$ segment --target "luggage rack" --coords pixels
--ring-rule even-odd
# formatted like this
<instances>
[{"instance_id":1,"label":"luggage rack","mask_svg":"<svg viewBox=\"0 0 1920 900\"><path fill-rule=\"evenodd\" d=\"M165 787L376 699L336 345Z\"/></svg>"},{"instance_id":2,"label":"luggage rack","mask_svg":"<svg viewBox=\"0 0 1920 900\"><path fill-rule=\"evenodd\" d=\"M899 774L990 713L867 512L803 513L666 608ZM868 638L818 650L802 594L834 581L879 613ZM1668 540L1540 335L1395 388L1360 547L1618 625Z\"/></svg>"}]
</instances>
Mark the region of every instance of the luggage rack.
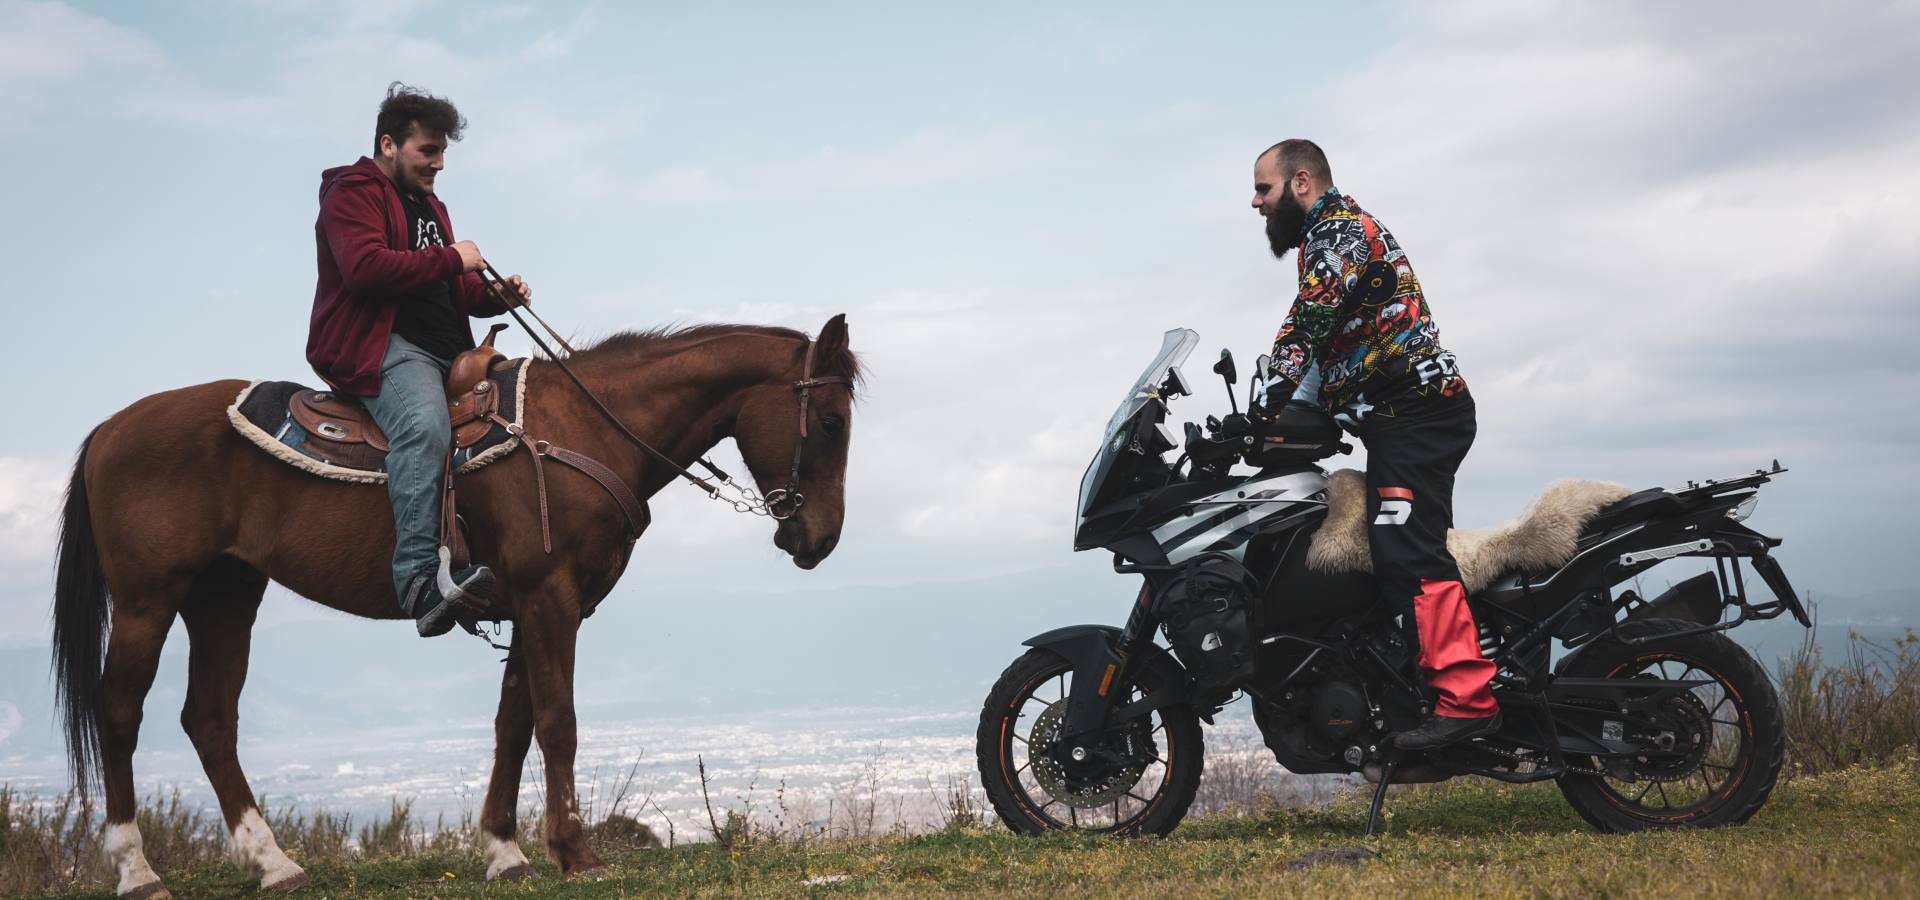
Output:
<instances>
[{"instance_id":1,"label":"luggage rack","mask_svg":"<svg viewBox=\"0 0 1920 900\"><path fill-rule=\"evenodd\" d=\"M1721 604L1721 615L1727 607L1737 607L1738 613L1733 619L1657 635L1637 638L1618 635L1619 626L1635 619L1635 613L1652 607L1660 598L1650 601L1629 592L1630 599L1624 608L1627 614L1593 637L1614 637L1623 644L1636 645L1678 637L1729 630L1750 621L1767 620L1791 612L1803 627L1810 627L1811 621L1777 561L1767 554L1764 542L1756 541L1758 547L1738 548L1729 540L1719 538L1711 541L1711 548L1678 555L1714 558L1715 585ZM1756 603L1749 597L1741 564L1742 557L1747 559L1775 597L1773 601Z\"/></svg>"},{"instance_id":2,"label":"luggage rack","mask_svg":"<svg viewBox=\"0 0 1920 900\"><path fill-rule=\"evenodd\" d=\"M1745 475L1722 479L1688 480L1686 489L1675 493L1708 496L1722 494L1734 490L1754 487L1769 482L1772 477L1789 471L1775 459L1769 468L1758 469Z\"/></svg>"}]
</instances>

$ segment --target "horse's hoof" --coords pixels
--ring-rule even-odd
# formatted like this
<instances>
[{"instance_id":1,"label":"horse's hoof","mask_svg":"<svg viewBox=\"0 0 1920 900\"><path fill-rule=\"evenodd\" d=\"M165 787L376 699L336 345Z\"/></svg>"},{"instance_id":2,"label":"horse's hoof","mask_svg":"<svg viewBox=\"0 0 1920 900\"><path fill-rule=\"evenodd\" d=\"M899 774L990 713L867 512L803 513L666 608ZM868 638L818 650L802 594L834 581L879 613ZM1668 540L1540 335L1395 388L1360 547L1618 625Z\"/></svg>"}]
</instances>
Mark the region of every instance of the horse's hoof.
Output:
<instances>
[{"instance_id":1,"label":"horse's hoof","mask_svg":"<svg viewBox=\"0 0 1920 900\"><path fill-rule=\"evenodd\" d=\"M536 873L530 864L524 862L509 867L490 877L489 880L496 881L522 881L536 878Z\"/></svg>"},{"instance_id":2,"label":"horse's hoof","mask_svg":"<svg viewBox=\"0 0 1920 900\"><path fill-rule=\"evenodd\" d=\"M156 880L118 894L119 900L171 900L172 896L160 880Z\"/></svg>"},{"instance_id":3,"label":"horse's hoof","mask_svg":"<svg viewBox=\"0 0 1920 900\"><path fill-rule=\"evenodd\" d=\"M309 877L303 870L272 884L263 884L262 889L270 891L284 893L299 890L305 888L309 885Z\"/></svg>"}]
</instances>

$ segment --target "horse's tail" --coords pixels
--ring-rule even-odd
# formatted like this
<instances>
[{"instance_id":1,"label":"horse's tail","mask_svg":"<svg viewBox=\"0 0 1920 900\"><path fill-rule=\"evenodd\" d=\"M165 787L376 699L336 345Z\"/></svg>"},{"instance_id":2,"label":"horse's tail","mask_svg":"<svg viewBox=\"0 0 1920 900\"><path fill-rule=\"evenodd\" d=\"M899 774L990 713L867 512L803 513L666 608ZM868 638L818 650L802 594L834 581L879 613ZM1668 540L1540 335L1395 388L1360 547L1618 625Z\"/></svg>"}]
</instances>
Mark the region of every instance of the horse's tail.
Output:
<instances>
[{"instance_id":1,"label":"horse's tail","mask_svg":"<svg viewBox=\"0 0 1920 900\"><path fill-rule=\"evenodd\" d=\"M53 671L57 701L61 707L74 789L84 798L100 773L103 657L108 628L108 591L95 541L84 474L88 448L95 433L90 433L80 447L66 497L59 540L53 610Z\"/></svg>"}]
</instances>

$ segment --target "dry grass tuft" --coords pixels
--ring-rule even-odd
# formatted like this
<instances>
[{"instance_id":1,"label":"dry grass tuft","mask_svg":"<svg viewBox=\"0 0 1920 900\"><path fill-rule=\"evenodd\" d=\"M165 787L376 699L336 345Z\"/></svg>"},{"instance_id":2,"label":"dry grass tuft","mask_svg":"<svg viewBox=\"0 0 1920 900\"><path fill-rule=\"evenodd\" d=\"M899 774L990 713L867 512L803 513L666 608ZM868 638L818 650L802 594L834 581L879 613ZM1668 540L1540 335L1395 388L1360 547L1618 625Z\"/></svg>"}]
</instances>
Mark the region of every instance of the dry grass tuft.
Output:
<instances>
[{"instance_id":1,"label":"dry grass tuft","mask_svg":"<svg viewBox=\"0 0 1920 900\"><path fill-rule=\"evenodd\" d=\"M1815 631L1810 628L1797 651L1781 661L1776 675L1786 723L1791 772L1807 774L1840 770L1854 765L1898 759L1920 751L1920 637L1911 631L1887 644L1877 643L1851 631L1845 659L1837 664L1827 662L1814 642Z\"/></svg>"}]
</instances>

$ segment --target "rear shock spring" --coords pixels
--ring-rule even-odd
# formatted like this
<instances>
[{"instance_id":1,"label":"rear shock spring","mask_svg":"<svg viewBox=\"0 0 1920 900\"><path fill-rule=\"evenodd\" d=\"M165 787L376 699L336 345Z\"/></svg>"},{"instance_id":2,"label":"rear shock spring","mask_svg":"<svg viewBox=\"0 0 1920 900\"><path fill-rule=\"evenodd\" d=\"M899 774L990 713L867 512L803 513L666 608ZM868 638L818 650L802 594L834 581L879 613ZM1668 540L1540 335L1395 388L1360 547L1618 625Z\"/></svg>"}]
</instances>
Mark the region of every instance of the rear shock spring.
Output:
<instances>
[{"instance_id":1,"label":"rear shock spring","mask_svg":"<svg viewBox=\"0 0 1920 900\"><path fill-rule=\"evenodd\" d=\"M1483 658L1492 659L1502 644L1502 638L1498 630L1489 624L1485 623L1477 623L1479 648Z\"/></svg>"}]
</instances>

